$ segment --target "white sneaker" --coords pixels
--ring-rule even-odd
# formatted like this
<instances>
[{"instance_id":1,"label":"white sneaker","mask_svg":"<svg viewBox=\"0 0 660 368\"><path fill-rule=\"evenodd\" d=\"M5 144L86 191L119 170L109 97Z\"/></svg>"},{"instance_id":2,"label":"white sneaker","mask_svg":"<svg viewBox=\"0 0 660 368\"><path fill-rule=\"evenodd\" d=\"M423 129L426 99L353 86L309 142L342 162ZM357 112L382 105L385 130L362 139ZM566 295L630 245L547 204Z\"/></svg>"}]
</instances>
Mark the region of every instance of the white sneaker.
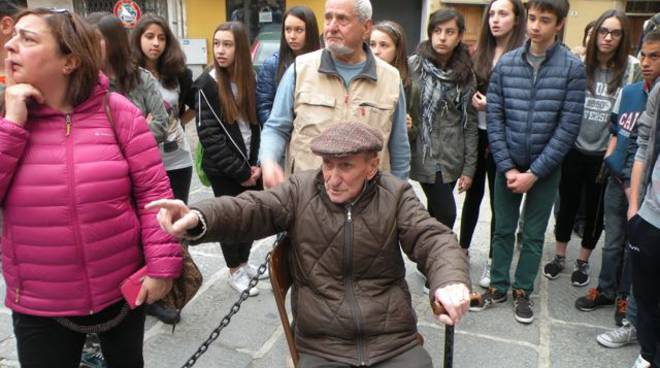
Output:
<instances>
[{"instance_id":1,"label":"white sneaker","mask_svg":"<svg viewBox=\"0 0 660 368\"><path fill-rule=\"evenodd\" d=\"M634 326L628 322L624 321L623 325L619 328L608 331L598 335L596 339L597 339L598 343L606 347L611 348L617 348L633 343L637 341L636 330Z\"/></svg>"},{"instance_id":2,"label":"white sneaker","mask_svg":"<svg viewBox=\"0 0 660 368\"><path fill-rule=\"evenodd\" d=\"M245 270L250 279L257 275L258 271L258 267L255 266L251 264L247 263L244 267ZM269 271L267 266L266 269L264 273L260 276L259 275L259 280L264 280L269 278Z\"/></svg>"},{"instance_id":3,"label":"white sneaker","mask_svg":"<svg viewBox=\"0 0 660 368\"><path fill-rule=\"evenodd\" d=\"M230 286L239 292L242 292L247 289L249 285L250 279L244 267L240 267L233 275L230 271L228 282ZM259 294L259 290L255 287L254 287L249 290L249 296L255 296Z\"/></svg>"},{"instance_id":4,"label":"white sneaker","mask_svg":"<svg viewBox=\"0 0 660 368\"><path fill-rule=\"evenodd\" d=\"M487 289L490 285L490 279L491 261L489 258L484 266L484 267L479 283L480 286Z\"/></svg>"},{"instance_id":5,"label":"white sneaker","mask_svg":"<svg viewBox=\"0 0 660 368\"><path fill-rule=\"evenodd\" d=\"M640 353L637 358L632 367L633 368L650 368L651 366L651 364L642 357Z\"/></svg>"}]
</instances>

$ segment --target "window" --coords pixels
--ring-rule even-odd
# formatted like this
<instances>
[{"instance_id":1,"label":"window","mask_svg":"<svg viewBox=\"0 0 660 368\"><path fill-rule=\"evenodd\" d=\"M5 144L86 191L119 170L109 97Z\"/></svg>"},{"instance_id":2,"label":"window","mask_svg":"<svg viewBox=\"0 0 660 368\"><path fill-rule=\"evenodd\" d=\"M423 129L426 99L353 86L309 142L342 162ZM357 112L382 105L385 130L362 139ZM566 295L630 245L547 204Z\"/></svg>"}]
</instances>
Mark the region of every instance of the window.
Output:
<instances>
[{"instance_id":1,"label":"window","mask_svg":"<svg viewBox=\"0 0 660 368\"><path fill-rule=\"evenodd\" d=\"M85 16L91 13L101 11L107 11L112 12L115 4L118 0L74 0L74 11L84 17ZM140 7L142 14L151 13L157 14L163 17L167 20L168 19L167 4L167 0L135 0Z\"/></svg>"},{"instance_id":2,"label":"window","mask_svg":"<svg viewBox=\"0 0 660 368\"><path fill-rule=\"evenodd\" d=\"M243 22L248 32L250 43L262 33L281 33L282 18L285 10L285 0L227 0L227 10L228 20Z\"/></svg>"}]
</instances>

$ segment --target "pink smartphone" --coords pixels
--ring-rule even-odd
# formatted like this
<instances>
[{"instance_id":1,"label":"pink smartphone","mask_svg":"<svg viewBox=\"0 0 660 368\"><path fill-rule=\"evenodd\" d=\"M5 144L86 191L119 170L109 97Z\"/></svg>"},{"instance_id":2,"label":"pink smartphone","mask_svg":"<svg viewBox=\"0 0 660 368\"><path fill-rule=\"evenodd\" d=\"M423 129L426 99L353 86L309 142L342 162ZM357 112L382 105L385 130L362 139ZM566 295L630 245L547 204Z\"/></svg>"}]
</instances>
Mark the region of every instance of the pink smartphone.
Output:
<instances>
[{"instance_id":1,"label":"pink smartphone","mask_svg":"<svg viewBox=\"0 0 660 368\"><path fill-rule=\"evenodd\" d=\"M134 273L122 282L120 286L121 293L131 309L136 309L136 301L142 286L142 283L146 274L146 265Z\"/></svg>"}]
</instances>

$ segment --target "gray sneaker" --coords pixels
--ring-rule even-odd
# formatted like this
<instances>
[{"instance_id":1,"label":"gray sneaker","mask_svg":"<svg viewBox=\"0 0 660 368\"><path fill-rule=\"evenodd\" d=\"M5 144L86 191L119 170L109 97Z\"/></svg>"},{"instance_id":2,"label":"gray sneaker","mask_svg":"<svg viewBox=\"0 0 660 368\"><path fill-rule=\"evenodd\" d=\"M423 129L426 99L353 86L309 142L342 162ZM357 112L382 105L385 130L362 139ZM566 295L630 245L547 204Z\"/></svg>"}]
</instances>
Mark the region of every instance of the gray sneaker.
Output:
<instances>
[{"instance_id":1,"label":"gray sneaker","mask_svg":"<svg viewBox=\"0 0 660 368\"><path fill-rule=\"evenodd\" d=\"M628 322L624 320L622 327L608 331L598 335L596 338L599 344L609 348L619 348L637 341L636 330L634 326Z\"/></svg>"},{"instance_id":2,"label":"gray sneaker","mask_svg":"<svg viewBox=\"0 0 660 368\"><path fill-rule=\"evenodd\" d=\"M581 260L576 260L573 272L571 278L572 285L578 287L582 287L588 285L590 281L590 267L589 263Z\"/></svg>"},{"instance_id":3,"label":"gray sneaker","mask_svg":"<svg viewBox=\"0 0 660 368\"><path fill-rule=\"evenodd\" d=\"M565 268L565 257L563 256L555 255L552 261L544 265L543 273L545 277L551 280L557 279L562 270Z\"/></svg>"}]
</instances>

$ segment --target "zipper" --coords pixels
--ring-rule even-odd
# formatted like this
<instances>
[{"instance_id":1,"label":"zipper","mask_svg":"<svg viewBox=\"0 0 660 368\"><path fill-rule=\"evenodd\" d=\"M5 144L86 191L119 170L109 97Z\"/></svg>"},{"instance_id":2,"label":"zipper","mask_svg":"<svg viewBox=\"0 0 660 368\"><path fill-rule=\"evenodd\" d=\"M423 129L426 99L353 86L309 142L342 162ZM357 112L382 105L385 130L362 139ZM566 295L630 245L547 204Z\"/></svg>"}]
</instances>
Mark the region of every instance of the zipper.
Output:
<instances>
[{"instance_id":1,"label":"zipper","mask_svg":"<svg viewBox=\"0 0 660 368\"><path fill-rule=\"evenodd\" d=\"M17 287L15 290L15 304L19 304L20 300L20 287Z\"/></svg>"},{"instance_id":2,"label":"zipper","mask_svg":"<svg viewBox=\"0 0 660 368\"><path fill-rule=\"evenodd\" d=\"M344 229L344 245L343 268L345 293L350 306L356 324L357 334L357 344L359 365L363 366L366 365L365 358L365 348L363 339L362 320L359 308L356 301L353 285L353 272L352 263L353 259L352 254L353 226L352 219L352 203L346 207L346 221Z\"/></svg>"},{"instance_id":3,"label":"zipper","mask_svg":"<svg viewBox=\"0 0 660 368\"><path fill-rule=\"evenodd\" d=\"M89 277L86 262L85 252L80 231L78 212L78 207L76 204L76 196L74 179L73 150L74 141L71 139L66 139L66 162L68 185L71 207L72 221L74 237L81 262L83 274L85 281L85 286L90 306L89 314L93 314L91 290L89 283ZM69 113L65 115L67 129L66 136L71 135L71 114Z\"/></svg>"},{"instance_id":4,"label":"zipper","mask_svg":"<svg viewBox=\"0 0 660 368\"><path fill-rule=\"evenodd\" d=\"M70 136L71 132L71 117L70 113L67 113L65 117L65 136Z\"/></svg>"},{"instance_id":5,"label":"zipper","mask_svg":"<svg viewBox=\"0 0 660 368\"><path fill-rule=\"evenodd\" d=\"M526 145L525 153L527 166L531 166L531 120L533 112L532 106L531 105L529 110L528 108L528 114L526 128L526 138L525 147ZM532 86L530 100L530 105L534 103L535 99L536 90L536 86L538 78L538 74L540 73L540 65L539 69L536 73L536 76L534 76L534 70L532 70ZM533 68L526 60L528 73Z\"/></svg>"}]
</instances>

